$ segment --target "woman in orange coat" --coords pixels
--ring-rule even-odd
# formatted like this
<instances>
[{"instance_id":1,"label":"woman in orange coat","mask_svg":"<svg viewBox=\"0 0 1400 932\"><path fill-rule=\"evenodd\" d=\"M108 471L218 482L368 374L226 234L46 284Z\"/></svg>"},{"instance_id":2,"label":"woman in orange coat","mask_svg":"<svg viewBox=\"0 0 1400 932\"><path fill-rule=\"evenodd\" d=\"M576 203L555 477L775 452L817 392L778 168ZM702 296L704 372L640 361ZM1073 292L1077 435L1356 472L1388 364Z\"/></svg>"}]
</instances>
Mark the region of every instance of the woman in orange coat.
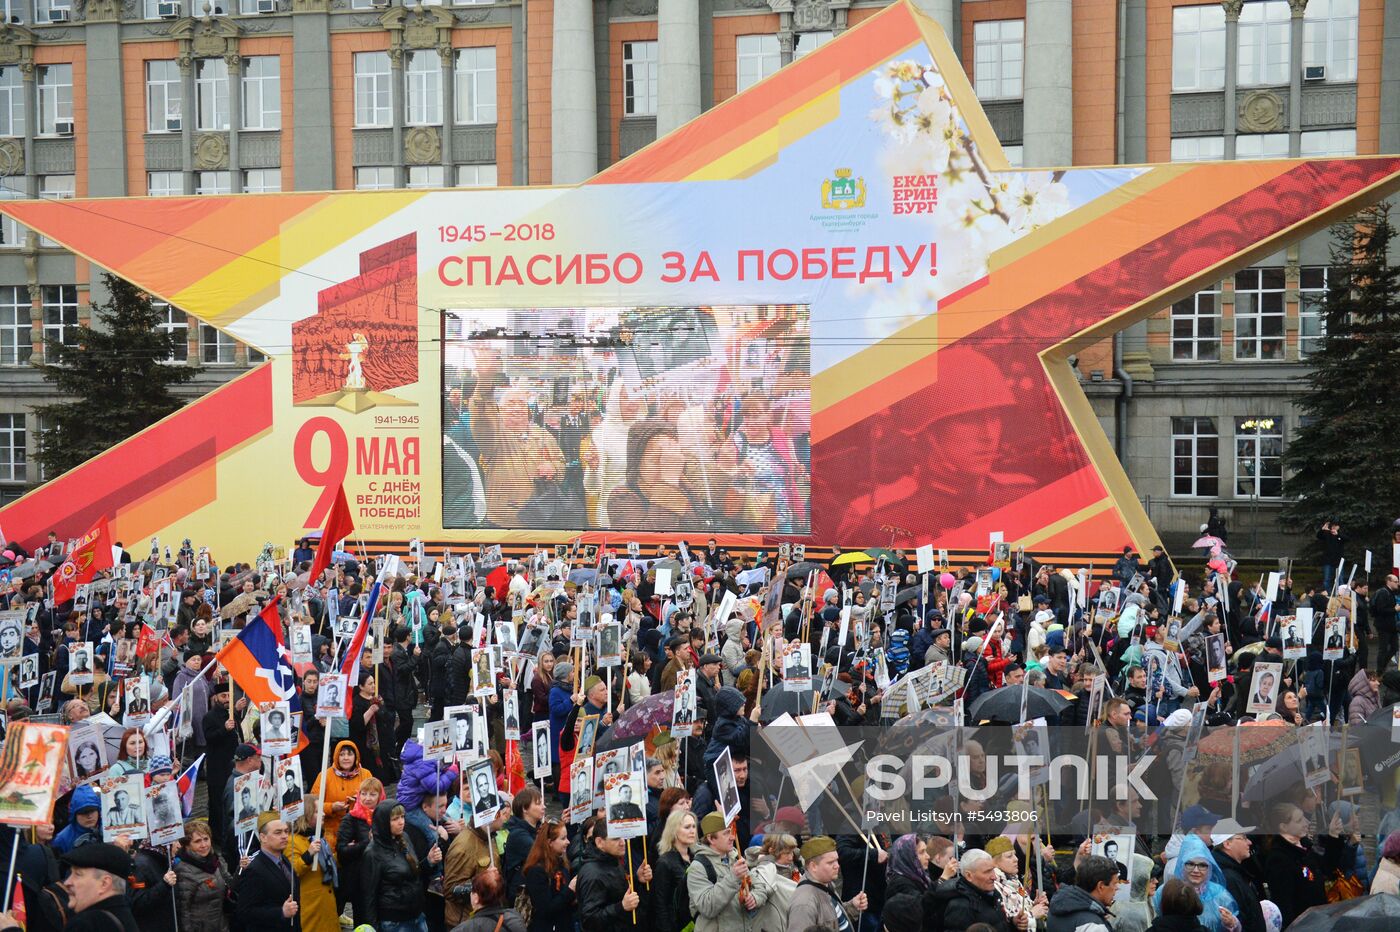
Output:
<instances>
[{"instance_id":1,"label":"woman in orange coat","mask_svg":"<svg viewBox=\"0 0 1400 932\"><path fill-rule=\"evenodd\" d=\"M362 784L371 777L370 772L361 766L358 751L354 743L348 740L342 740L335 747L331 769L322 772L314 782L309 795L321 800L322 781L326 780L323 805L324 819L322 834L333 850L338 829L342 818L354 803Z\"/></svg>"}]
</instances>

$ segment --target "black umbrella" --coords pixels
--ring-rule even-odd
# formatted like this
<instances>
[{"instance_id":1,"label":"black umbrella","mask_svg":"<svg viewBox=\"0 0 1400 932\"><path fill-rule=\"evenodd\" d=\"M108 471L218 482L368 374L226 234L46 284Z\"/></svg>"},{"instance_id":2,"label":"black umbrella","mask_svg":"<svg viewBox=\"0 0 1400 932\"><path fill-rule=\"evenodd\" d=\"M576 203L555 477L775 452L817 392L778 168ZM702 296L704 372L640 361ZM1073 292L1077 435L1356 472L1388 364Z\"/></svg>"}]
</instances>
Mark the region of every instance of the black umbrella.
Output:
<instances>
[{"instance_id":1,"label":"black umbrella","mask_svg":"<svg viewBox=\"0 0 1400 932\"><path fill-rule=\"evenodd\" d=\"M1289 926L1289 932L1388 932L1400 922L1400 897L1392 894L1381 893L1314 907L1306 911Z\"/></svg>"},{"instance_id":2,"label":"black umbrella","mask_svg":"<svg viewBox=\"0 0 1400 932\"><path fill-rule=\"evenodd\" d=\"M895 597L894 604L897 606L917 600L921 596L922 590L922 586L910 586L898 591Z\"/></svg>"},{"instance_id":3,"label":"black umbrella","mask_svg":"<svg viewBox=\"0 0 1400 932\"><path fill-rule=\"evenodd\" d=\"M1014 724L1043 717L1050 718L1057 716L1074 701L1058 691L1043 688L1016 685L1003 687L985 692L974 701L969 711L969 720L973 722L984 721L998 721ZM1023 719L1020 711L1024 693L1026 711Z\"/></svg>"},{"instance_id":4,"label":"black umbrella","mask_svg":"<svg viewBox=\"0 0 1400 932\"><path fill-rule=\"evenodd\" d=\"M788 569L786 575L786 579L806 578L812 571L824 571L825 567L821 564L810 561L804 561L792 565Z\"/></svg>"},{"instance_id":5,"label":"black umbrella","mask_svg":"<svg viewBox=\"0 0 1400 932\"><path fill-rule=\"evenodd\" d=\"M763 695L760 718L763 723L769 723L785 714L796 716L812 714L814 690L786 690L780 684Z\"/></svg>"}]
</instances>

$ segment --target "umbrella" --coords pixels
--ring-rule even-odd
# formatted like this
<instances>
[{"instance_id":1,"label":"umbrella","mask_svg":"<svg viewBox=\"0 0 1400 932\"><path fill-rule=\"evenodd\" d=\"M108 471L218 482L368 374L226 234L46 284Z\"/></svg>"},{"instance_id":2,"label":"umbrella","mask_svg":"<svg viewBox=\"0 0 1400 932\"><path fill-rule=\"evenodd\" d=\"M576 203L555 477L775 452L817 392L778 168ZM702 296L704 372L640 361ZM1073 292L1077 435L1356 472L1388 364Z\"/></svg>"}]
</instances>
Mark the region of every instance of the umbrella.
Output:
<instances>
[{"instance_id":1,"label":"umbrella","mask_svg":"<svg viewBox=\"0 0 1400 932\"><path fill-rule=\"evenodd\" d=\"M1058 716L1072 701L1059 692L1039 687L1005 686L984 693L974 701L969 711L969 720L974 721L991 720L1014 723L1042 717L1049 718ZM1020 709L1024 692L1026 702L1026 713L1023 720Z\"/></svg>"},{"instance_id":2,"label":"umbrella","mask_svg":"<svg viewBox=\"0 0 1400 932\"><path fill-rule=\"evenodd\" d=\"M814 690L787 690L779 686L763 694L760 719L764 723L768 723L787 713L794 717L812 713Z\"/></svg>"},{"instance_id":3,"label":"umbrella","mask_svg":"<svg viewBox=\"0 0 1400 932\"><path fill-rule=\"evenodd\" d=\"M1192 548L1209 548L1224 547L1224 541L1212 535L1204 535L1192 544Z\"/></svg>"},{"instance_id":4,"label":"umbrella","mask_svg":"<svg viewBox=\"0 0 1400 932\"><path fill-rule=\"evenodd\" d=\"M867 552L872 559L876 559L883 558L887 564L903 566L905 561L894 551L888 548L867 548Z\"/></svg>"},{"instance_id":5,"label":"umbrella","mask_svg":"<svg viewBox=\"0 0 1400 932\"><path fill-rule=\"evenodd\" d=\"M680 561L673 558L658 560L651 564L650 569L655 570L666 568L671 570L673 579L677 578L684 573L684 566Z\"/></svg>"},{"instance_id":6,"label":"umbrella","mask_svg":"<svg viewBox=\"0 0 1400 932\"><path fill-rule=\"evenodd\" d=\"M1197 746L1197 752L1200 757L1229 761L1233 760L1236 734L1239 740L1241 765L1250 764L1270 759L1280 754L1287 748L1295 748L1296 737L1293 726L1281 721L1243 723L1231 728L1216 728L1203 738Z\"/></svg>"},{"instance_id":7,"label":"umbrella","mask_svg":"<svg viewBox=\"0 0 1400 932\"><path fill-rule=\"evenodd\" d=\"M1290 932L1387 932L1395 927L1400 920L1400 896L1382 893L1365 896L1310 908L1295 920L1289 927Z\"/></svg>"},{"instance_id":8,"label":"umbrella","mask_svg":"<svg viewBox=\"0 0 1400 932\"><path fill-rule=\"evenodd\" d=\"M900 590L896 594L894 603L896 606L917 600L920 596L923 589L919 586L911 586Z\"/></svg>"},{"instance_id":9,"label":"umbrella","mask_svg":"<svg viewBox=\"0 0 1400 932\"><path fill-rule=\"evenodd\" d=\"M860 562L873 562L876 558L863 551L853 551L849 552L844 552L836 556L830 563L834 566L852 564Z\"/></svg>"},{"instance_id":10,"label":"umbrella","mask_svg":"<svg viewBox=\"0 0 1400 932\"><path fill-rule=\"evenodd\" d=\"M576 584L585 584L593 582L597 575L597 569L589 567L572 570L568 573L567 581Z\"/></svg>"},{"instance_id":11,"label":"umbrella","mask_svg":"<svg viewBox=\"0 0 1400 932\"><path fill-rule=\"evenodd\" d=\"M673 692L669 690L648 696L624 710L604 736L603 742L599 746L600 750L627 745L644 738L657 728L669 728L672 718Z\"/></svg>"},{"instance_id":12,"label":"umbrella","mask_svg":"<svg viewBox=\"0 0 1400 932\"><path fill-rule=\"evenodd\" d=\"M795 564L789 567L786 574L786 579L806 578L812 571L822 571L826 568L820 564L810 561L804 561Z\"/></svg>"}]
</instances>

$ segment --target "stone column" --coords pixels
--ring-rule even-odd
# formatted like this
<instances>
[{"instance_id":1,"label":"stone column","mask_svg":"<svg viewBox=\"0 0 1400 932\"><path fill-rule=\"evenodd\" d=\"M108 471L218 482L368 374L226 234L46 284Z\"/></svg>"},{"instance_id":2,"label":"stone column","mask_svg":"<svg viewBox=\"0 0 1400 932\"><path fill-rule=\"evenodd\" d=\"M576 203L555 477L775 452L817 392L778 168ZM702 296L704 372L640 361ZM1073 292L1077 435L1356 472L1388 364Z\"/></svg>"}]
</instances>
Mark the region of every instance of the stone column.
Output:
<instances>
[{"instance_id":1,"label":"stone column","mask_svg":"<svg viewBox=\"0 0 1400 932\"><path fill-rule=\"evenodd\" d=\"M551 137L552 181L556 184L572 184L582 182L598 171L597 81L595 58L592 0L555 0L553 12L553 69L551 85Z\"/></svg>"},{"instance_id":2,"label":"stone column","mask_svg":"<svg viewBox=\"0 0 1400 932\"><path fill-rule=\"evenodd\" d=\"M1237 100L1239 20L1243 5L1243 0L1222 0L1226 21L1225 48L1224 101L1224 156L1227 160L1235 158L1238 104Z\"/></svg>"},{"instance_id":3,"label":"stone column","mask_svg":"<svg viewBox=\"0 0 1400 932\"><path fill-rule=\"evenodd\" d=\"M453 130L455 126L455 66L454 49L449 45L439 45L437 50L442 66L442 119L440 143L444 187L456 187L453 146Z\"/></svg>"},{"instance_id":4,"label":"stone column","mask_svg":"<svg viewBox=\"0 0 1400 932\"><path fill-rule=\"evenodd\" d=\"M335 188L335 163L336 155L331 122L332 102L331 59L329 44L330 21L328 0L293 0L292 34L294 70L293 121L294 188L298 190L327 191ZM282 80L288 80L283 69Z\"/></svg>"},{"instance_id":5,"label":"stone column","mask_svg":"<svg viewBox=\"0 0 1400 932\"><path fill-rule=\"evenodd\" d=\"M181 142L184 194L189 195L195 193L193 145L195 128L199 115L194 70L196 65L187 50L179 59L181 77L183 108L181 123Z\"/></svg>"},{"instance_id":6,"label":"stone column","mask_svg":"<svg viewBox=\"0 0 1400 932\"><path fill-rule=\"evenodd\" d=\"M1124 78L1123 151L1119 154L1122 161L1133 165L1147 162L1147 93L1146 89L1147 51L1147 0L1128 0L1126 5L1124 47Z\"/></svg>"},{"instance_id":7,"label":"stone column","mask_svg":"<svg viewBox=\"0 0 1400 932\"><path fill-rule=\"evenodd\" d=\"M1289 123L1289 153L1291 157L1299 157L1301 143L1302 75L1304 52L1304 16L1307 0L1289 0L1291 14L1290 25L1290 54Z\"/></svg>"},{"instance_id":8,"label":"stone column","mask_svg":"<svg viewBox=\"0 0 1400 932\"><path fill-rule=\"evenodd\" d=\"M1025 24L1025 47L1023 107L1024 118L1023 141L1025 166L1069 166L1073 163L1072 0L1035 0L1027 5Z\"/></svg>"},{"instance_id":9,"label":"stone column","mask_svg":"<svg viewBox=\"0 0 1400 932\"><path fill-rule=\"evenodd\" d=\"M1379 152L1384 153L1400 153L1400 0L1386 0L1384 7L1384 19L1381 70L1381 106L1379 134Z\"/></svg>"},{"instance_id":10,"label":"stone column","mask_svg":"<svg viewBox=\"0 0 1400 932\"><path fill-rule=\"evenodd\" d=\"M123 122L123 92L120 31L119 22L88 23L82 32L86 56L86 126L79 125L75 131L85 134L89 152L102 152L102 158L88 160L87 196L122 196L126 194L126 151ZM134 193L144 196L145 190Z\"/></svg>"},{"instance_id":11,"label":"stone column","mask_svg":"<svg viewBox=\"0 0 1400 932\"><path fill-rule=\"evenodd\" d=\"M230 192L241 193L242 183L239 154L239 139L242 120L242 59L238 53L230 52L224 56L228 70L229 98L228 169L230 176Z\"/></svg>"},{"instance_id":12,"label":"stone column","mask_svg":"<svg viewBox=\"0 0 1400 932\"><path fill-rule=\"evenodd\" d=\"M955 14L955 0L915 0L915 6L923 13L934 19L944 32L955 51L960 48L960 36L956 33L957 26ZM1034 5L1033 1L1027 4L1028 8Z\"/></svg>"},{"instance_id":13,"label":"stone column","mask_svg":"<svg viewBox=\"0 0 1400 932\"><path fill-rule=\"evenodd\" d=\"M699 0L658 0L658 76L656 129L658 139L701 114L701 73Z\"/></svg>"},{"instance_id":14,"label":"stone column","mask_svg":"<svg viewBox=\"0 0 1400 932\"><path fill-rule=\"evenodd\" d=\"M405 68L405 57L408 53L400 46L392 46L389 50L391 65L391 130L394 183L395 188L403 188L407 182L407 171L405 167L404 144L404 126L407 106Z\"/></svg>"}]
</instances>

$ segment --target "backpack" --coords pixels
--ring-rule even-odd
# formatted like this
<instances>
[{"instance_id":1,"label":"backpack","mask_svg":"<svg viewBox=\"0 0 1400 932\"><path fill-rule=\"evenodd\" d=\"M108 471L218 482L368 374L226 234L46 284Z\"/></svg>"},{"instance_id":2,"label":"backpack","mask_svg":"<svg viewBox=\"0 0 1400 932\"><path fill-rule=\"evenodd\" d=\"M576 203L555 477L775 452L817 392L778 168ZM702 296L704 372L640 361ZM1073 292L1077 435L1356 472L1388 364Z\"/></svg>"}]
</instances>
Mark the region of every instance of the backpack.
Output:
<instances>
[{"instance_id":1,"label":"backpack","mask_svg":"<svg viewBox=\"0 0 1400 932\"><path fill-rule=\"evenodd\" d=\"M675 896L677 902L673 903L675 914L688 916L690 920L681 932L693 932L695 924L696 914L691 905L688 892L688 883L677 884ZM692 860L692 865L699 863L711 885L717 883L718 878L714 867L708 858L704 858L697 855ZM689 873L688 867L685 875Z\"/></svg>"}]
</instances>

